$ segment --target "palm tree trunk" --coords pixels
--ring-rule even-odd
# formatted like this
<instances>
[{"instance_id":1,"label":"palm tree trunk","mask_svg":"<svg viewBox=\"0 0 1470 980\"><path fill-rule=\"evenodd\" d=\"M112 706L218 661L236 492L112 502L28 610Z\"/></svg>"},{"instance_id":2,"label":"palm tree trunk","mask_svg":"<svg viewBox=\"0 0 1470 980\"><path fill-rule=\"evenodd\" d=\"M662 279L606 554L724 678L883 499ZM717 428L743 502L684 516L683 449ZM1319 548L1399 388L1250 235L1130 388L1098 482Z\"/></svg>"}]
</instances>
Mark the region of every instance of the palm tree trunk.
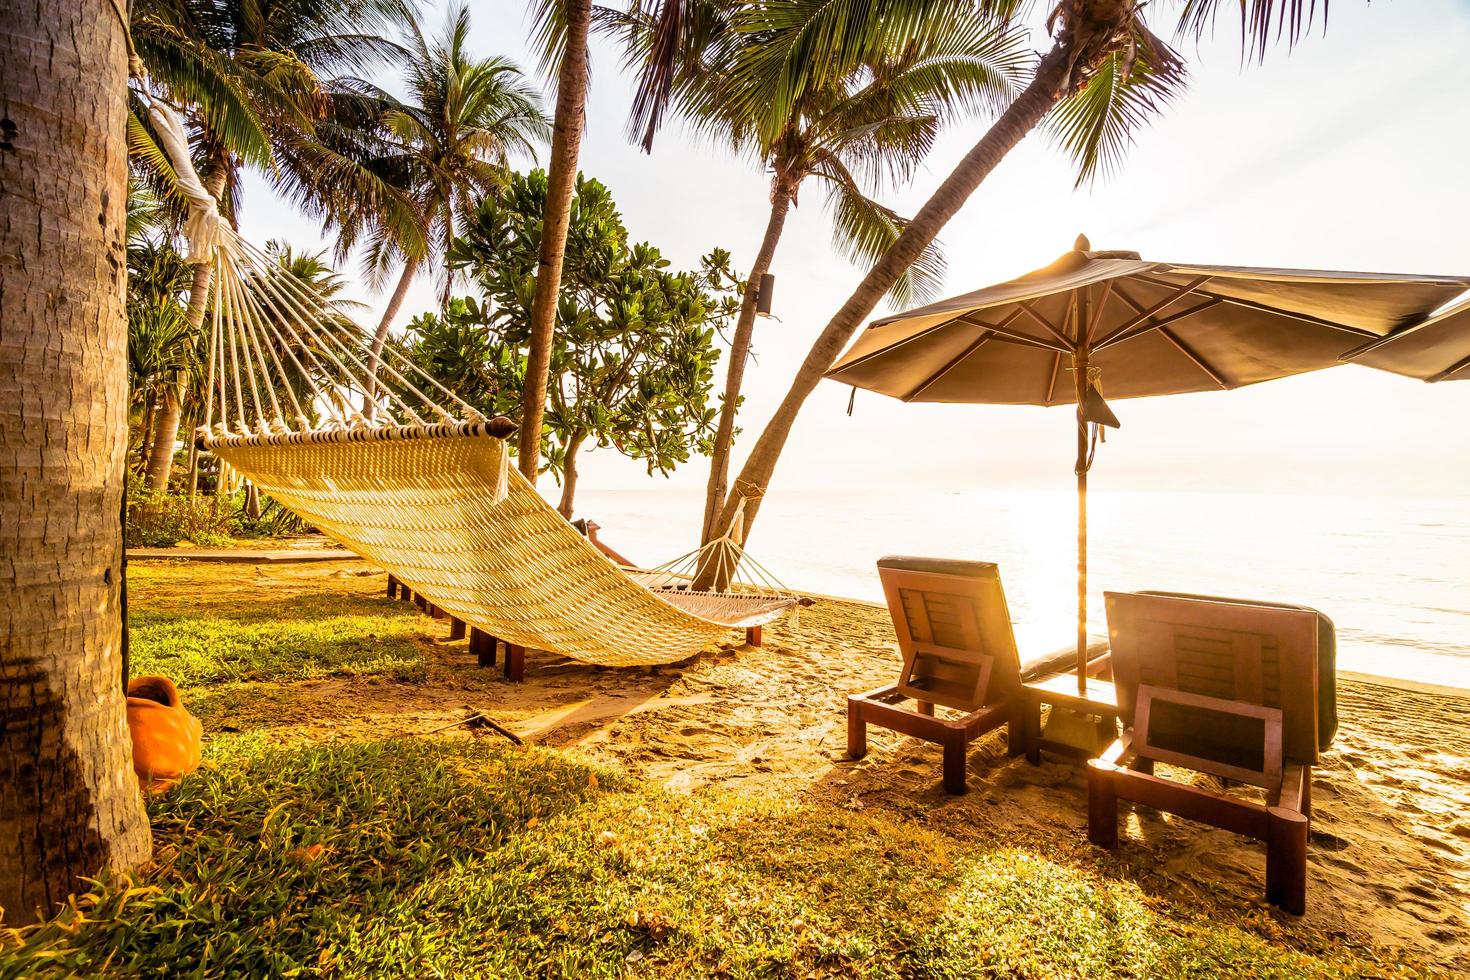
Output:
<instances>
[{"instance_id":1,"label":"palm tree trunk","mask_svg":"<svg viewBox=\"0 0 1470 980\"><path fill-rule=\"evenodd\" d=\"M778 178L772 193L771 212L763 239L750 272L732 341L724 394L711 462L700 546L708 543L712 538L720 507L726 495L730 451L736 414L753 332L760 279L770 268L792 200L794 186L784 178Z\"/></svg>"},{"instance_id":2,"label":"palm tree trunk","mask_svg":"<svg viewBox=\"0 0 1470 980\"><path fill-rule=\"evenodd\" d=\"M530 325L530 340L518 447L519 469L534 486L539 468L541 431L547 392L549 364L568 228L577 179L579 150L585 119L585 104L589 79L588 40L592 3L588 0L565 0L567 21L565 50L559 71L558 90L548 174L548 188L539 247L537 280Z\"/></svg>"},{"instance_id":3,"label":"palm tree trunk","mask_svg":"<svg viewBox=\"0 0 1470 980\"><path fill-rule=\"evenodd\" d=\"M199 465L199 447L197 439L190 439L190 448L188 461L187 495L192 500L197 496ZM198 425L198 418L193 421Z\"/></svg>"},{"instance_id":4,"label":"palm tree trunk","mask_svg":"<svg viewBox=\"0 0 1470 980\"><path fill-rule=\"evenodd\" d=\"M146 472L148 462L155 415L157 392L157 385L151 385L145 398L145 410L139 434L140 441L138 449L138 472L140 476Z\"/></svg>"},{"instance_id":5,"label":"palm tree trunk","mask_svg":"<svg viewBox=\"0 0 1470 980\"><path fill-rule=\"evenodd\" d=\"M574 512L573 508L578 474L577 469L577 457L586 438L586 432L576 432L569 438L565 448L561 499L557 510L570 522Z\"/></svg>"},{"instance_id":6,"label":"palm tree trunk","mask_svg":"<svg viewBox=\"0 0 1470 980\"><path fill-rule=\"evenodd\" d=\"M162 404L157 411L154 436L150 447L146 472L150 489L161 492L167 490L175 453L175 448L182 410L183 381L170 381L163 387ZM208 266L197 266L208 275Z\"/></svg>"},{"instance_id":7,"label":"palm tree trunk","mask_svg":"<svg viewBox=\"0 0 1470 980\"><path fill-rule=\"evenodd\" d=\"M823 330L800 367L792 386L753 448L736 482L737 492L729 492L716 527L717 534L726 532L734 518L743 486L766 489L800 408L851 338L901 274L912 264L1012 148L1039 124L1079 77L1078 70L1071 68L1077 50L1096 47L1090 34L1079 44L1076 33L1069 28L1040 61L1032 81L951 172ZM762 500L758 495L748 501L744 514L747 539ZM707 583L698 580L696 587L707 587ZM1105 49L1095 56L1100 61Z\"/></svg>"},{"instance_id":8,"label":"palm tree trunk","mask_svg":"<svg viewBox=\"0 0 1470 980\"><path fill-rule=\"evenodd\" d=\"M0 446L0 580L5 598L0 609L0 823L0 902L7 926L19 926L53 914L66 897L105 869L132 870L151 855L150 832L131 758L121 679L121 497L127 446L126 324L125 319L126 55L119 15L108 0L34 0L7 6L0 44L0 252L17 260L0 263L0 292L5 298L5 343L0 346Z\"/></svg>"},{"instance_id":9,"label":"palm tree trunk","mask_svg":"<svg viewBox=\"0 0 1470 980\"><path fill-rule=\"evenodd\" d=\"M148 459L147 476L149 486L154 490L167 491L173 463L184 391L184 382L181 378L165 390L164 410L159 414ZM202 327L206 312L213 268L210 262L195 263L188 309L190 336L196 336ZM218 200L226 187L229 176L229 161L222 151L216 151L204 182L211 196Z\"/></svg>"},{"instance_id":10,"label":"palm tree trunk","mask_svg":"<svg viewBox=\"0 0 1470 980\"><path fill-rule=\"evenodd\" d=\"M420 256L412 256L406 259L400 278L389 300L375 332L370 354L369 369L374 387L373 392L364 398L363 416L370 421L375 417L376 378L382 352L392 323L398 314L405 300L407 292L421 262Z\"/></svg>"}]
</instances>

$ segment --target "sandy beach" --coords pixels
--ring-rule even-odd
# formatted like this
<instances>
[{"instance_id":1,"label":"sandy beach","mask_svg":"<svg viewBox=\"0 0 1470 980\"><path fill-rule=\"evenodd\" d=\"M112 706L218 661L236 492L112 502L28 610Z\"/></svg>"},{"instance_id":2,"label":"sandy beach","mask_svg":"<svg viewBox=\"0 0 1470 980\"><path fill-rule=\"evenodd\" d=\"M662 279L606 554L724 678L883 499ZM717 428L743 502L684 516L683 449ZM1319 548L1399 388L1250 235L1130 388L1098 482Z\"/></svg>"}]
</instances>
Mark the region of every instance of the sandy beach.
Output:
<instances>
[{"instance_id":1,"label":"sandy beach","mask_svg":"<svg viewBox=\"0 0 1470 980\"><path fill-rule=\"evenodd\" d=\"M191 702L211 731L264 727L284 738L330 739L431 732L479 710L532 743L559 747L680 791L780 794L856 809L880 807L951 836L1019 836L1065 853L1087 851L1084 771L1075 764L1046 760L1039 768L1005 754L1003 731L976 743L969 760L969 794L950 797L939 788L939 749L893 733L870 729L870 755L856 763L845 758L845 694L887 683L898 669L896 641L885 609L866 603L825 598L802 612L798 625L768 628L763 648L730 647L673 667L612 670L589 667L541 652L528 652L525 683L513 685L469 657L465 641L448 641L448 621L421 620L426 677L408 684L381 677L346 677L279 685L239 683ZM1308 943L1312 934L1400 949L1447 972L1470 965L1470 696L1448 690L1344 676L1339 679L1340 733L1313 780L1315 815L1309 857L1309 909L1301 920L1275 913L1262 901L1263 848L1244 838L1145 810L1123 814L1124 844L1102 867L1137 883L1144 893L1199 909L1201 916L1248 914L1264 931L1288 933ZM237 567L239 599L329 588L357 595L382 595L386 576L355 563Z\"/></svg>"}]
</instances>

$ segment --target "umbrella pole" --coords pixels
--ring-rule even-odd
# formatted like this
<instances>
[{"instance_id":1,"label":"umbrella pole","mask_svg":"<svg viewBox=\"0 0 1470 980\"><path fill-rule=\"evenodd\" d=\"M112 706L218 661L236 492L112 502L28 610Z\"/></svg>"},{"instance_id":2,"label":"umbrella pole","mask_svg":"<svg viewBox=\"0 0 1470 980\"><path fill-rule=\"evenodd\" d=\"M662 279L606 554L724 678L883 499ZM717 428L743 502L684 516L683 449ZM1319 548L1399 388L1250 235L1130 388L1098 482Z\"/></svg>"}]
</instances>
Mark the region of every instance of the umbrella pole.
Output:
<instances>
[{"instance_id":1,"label":"umbrella pole","mask_svg":"<svg viewBox=\"0 0 1470 980\"><path fill-rule=\"evenodd\" d=\"M1089 350L1082 344L1074 355L1077 410L1077 455L1075 469L1077 484L1078 524L1077 551L1077 645L1076 652L1079 695L1086 696L1087 647L1087 500L1088 452L1087 423L1084 416L1084 405L1088 382Z\"/></svg>"}]
</instances>

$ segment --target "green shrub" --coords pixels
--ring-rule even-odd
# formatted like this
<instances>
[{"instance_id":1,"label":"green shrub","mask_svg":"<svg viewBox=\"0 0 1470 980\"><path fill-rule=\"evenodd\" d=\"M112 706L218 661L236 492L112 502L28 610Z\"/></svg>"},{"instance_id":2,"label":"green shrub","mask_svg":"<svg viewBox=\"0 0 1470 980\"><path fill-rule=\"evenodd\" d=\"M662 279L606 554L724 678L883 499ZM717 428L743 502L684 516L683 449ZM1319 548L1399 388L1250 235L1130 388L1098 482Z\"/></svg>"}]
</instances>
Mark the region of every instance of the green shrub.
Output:
<instances>
[{"instance_id":1,"label":"green shrub","mask_svg":"<svg viewBox=\"0 0 1470 980\"><path fill-rule=\"evenodd\" d=\"M169 547L186 540L205 547L228 545L236 526L236 515L225 507L216 508L213 498L181 496L146 491L129 495L125 539L129 547Z\"/></svg>"}]
</instances>

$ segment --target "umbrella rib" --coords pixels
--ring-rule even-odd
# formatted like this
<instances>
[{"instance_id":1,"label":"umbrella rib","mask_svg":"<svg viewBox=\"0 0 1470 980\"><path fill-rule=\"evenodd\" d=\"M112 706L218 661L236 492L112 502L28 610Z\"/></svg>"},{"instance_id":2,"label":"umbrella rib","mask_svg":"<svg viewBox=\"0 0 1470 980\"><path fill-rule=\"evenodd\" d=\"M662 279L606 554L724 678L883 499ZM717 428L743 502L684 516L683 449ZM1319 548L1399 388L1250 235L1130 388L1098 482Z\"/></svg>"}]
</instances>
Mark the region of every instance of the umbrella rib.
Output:
<instances>
[{"instance_id":1,"label":"umbrella rib","mask_svg":"<svg viewBox=\"0 0 1470 980\"><path fill-rule=\"evenodd\" d=\"M1196 277L1182 287L1169 283L1162 284L1136 276L1139 280L1154 285L1163 285L1173 290L1170 294L1153 305L1139 311L1134 318L1119 326L1095 345L1097 349L1101 349L1121 338L1130 331L1145 323L1164 309L1193 292L1201 285L1209 281L1214 277L1206 275ZM1132 300L1124 296L1129 304L1136 307Z\"/></svg>"},{"instance_id":2,"label":"umbrella rib","mask_svg":"<svg viewBox=\"0 0 1470 980\"><path fill-rule=\"evenodd\" d=\"M1446 370L1426 379L1429 383L1433 383L1445 380L1463 369L1470 366L1470 356L1467 356L1454 364Z\"/></svg>"},{"instance_id":3,"label":"umbrella rib","mask_svg":"<svg viewBox=\"0 0 1470 980\"><path fill-rule=\"evenodd\" d=\"M1241 298L1228 296L1206 290L1195 290L1200 296L1218 300L1231 305L1239 306L1306 322L1336 330L1374 339L1380 339L1381 335L1371 330L1288 310ZM1151 279L1141 274L1133 277L1139 281L1156 286L1167 286L1171 284Z\"/></svg>"},{"instance_id":4,"label":"umbrella rib","mask_svg":"<svg viewBox=\"0 0 1470 980\"><path fill-rule=\"evenodd\" d=\"M1018 302L1018 307L1044 328L1069 351L1075 348L1074 342L1052 323L1033 308L1031 301L1022 300Z\"/></svg>"},{"instance_id":5,"label":"umbrella rib","mask_svg":"<svg viewBox=\"0 0 1470 980\"><path fill-rule=\"evenodd\" d=\"M1059 376L1062 353L1058 351L1055 355L1046 397L1045 401L1047 405L1051 404L1054 396L1056 383Z\"/></svg>"},{"instance_id":6,"label":"umbrella rib","mask_svg":"<svg viewBox=\"0 0 1470 980\"><path fill-rule=\"evenodd\" d=\"M1175 333L1164 326L1159 326L1157 331L1164 337L1186 357L1213 380L1223 390L1228 390L1230 386L1226 379L1201 356L1181 340Z\"/></svg>"},{"instance_id":7,"label":"umbrella rib","mask_svg":"<svg viewBox=\"0 0 1470 980\"><path fill-rule=\"evenodd\" d=\"M1122 335L1115 331L1097 345L1094 350L1100 351L1155 330L1161 329L1171 323L1186 319L1206 310L1220 305L1226 301L1219 298L1211 298L1193 307L1161 318L1153 319L1138 326L1130 332Z\"/></svg>"},{"instance_id":8,"label":"umbrella rib","mask_svg":"<svg viewBox=\"0 0 1470 980\"><path fill-rule=\"evenodd\" d=\"M982 333L961 352L902 399L905 402L911 402L921 394L940 380L951 370L985 344L993 338L991 333Z\"/></svg>"},{"instance_id":9,"label":"umbrella rib","mask_svg":"<svg viewBox=\"0 0 1470 980\"><path fill-rule=\"evenodd\" d=\"M997 325L993 325L974 318L972 313L963 314L957 317L957 320L990 332L996 335L996 339L1039 348L1066 353L1070 352L1070 348L1064 348L1039 338L1032 337L1020 332L1008 330L1009 324L1019 317L1023 311L1017 308Z\"/></svg>"},{"instance_id":10,"label":"umbrella rib","mask_svg":"<svg viewBox=\"0 0 1470 980\"><path fill-rule=\"evenodd\" d=\"M863 364L872 359L891 352L896 349L925 337L956 322L961 318L956 317L925 329L911 336L868 353L828 373L826 377L833 377L837 371L845 371Z\"/></svg>"},{"instance_id":11,"label":"umbrella rib","mask_svg":"<svg viewBox=\"0 0 1470 980\"><path fill-rule=\"evenodd\" d=\"M1437 324L1449 318L1470 310L1470 304L1460 303L1437 315L1424 314L1417 320L1407 325L1401 326L1388 334L1370 341L1341 355L1340 360L1349 361L1377 350L1407 335L1412 334L1426 327Z\"/></svg>"},{"instance_id":12,"label":"umbrella rib","mask_svg":"<svg viewBox=\"0 0 1470 980\"><path fill-rule=\"evenodd\" d=\"M1104 284L1104 288L1101 296L1093 310L1086 329L1086 339L1089 344L1101 321L1102 313L1114 290L1115 280L1109 279Z\"/></svg>"}]
</instances>

